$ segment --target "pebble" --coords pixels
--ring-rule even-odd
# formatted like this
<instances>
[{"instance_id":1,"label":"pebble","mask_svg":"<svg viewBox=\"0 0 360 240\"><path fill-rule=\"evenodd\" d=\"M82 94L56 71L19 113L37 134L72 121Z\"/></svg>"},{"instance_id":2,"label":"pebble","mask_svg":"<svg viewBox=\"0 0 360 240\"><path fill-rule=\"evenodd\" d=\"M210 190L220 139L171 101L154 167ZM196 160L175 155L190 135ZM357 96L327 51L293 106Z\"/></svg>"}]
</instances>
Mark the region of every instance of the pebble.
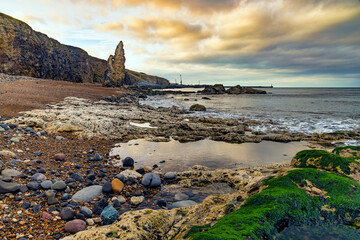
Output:
<instances>
[{"instance_id":1,"label":"pebble","mask_svg":"<svg viewBox=\"0 0 360 240\"><path fill-rule=\"evenodd\" d=\"M66 185L64 181L56 181L51 187L51 189L58 191L62 191L66 189L67 186Z\"/></svg>"},{"instance_id":2,"label":"pebble","mask_svg":"<svg viewBox=\"0 0 360 240\"><path fill-rule=\"evenodd\" d=\"M18 143L21 141L17 138L14 137L10 139L10 142L17 143Z\"/></svg>"},{"instance_id":3,"label":"pebble","mask_svg":"<svg viewBox=\"0 0 360 240\"><path fill-rule=\"evenodd\" d=\"M44 174L40 173L36 173L31 177L31 181L42 182L46 180L46 176Z\"/></svg>"},{"instance_id":4,"label":"pebble","mask_svg":"<svg viewBox=\"0 0 360 240\"><path fill-rule=\"evenodd\" d=\"M107 182L103 185L102 192L105 193L109 193L113 192L113 187L112 183L108 182Z\"/></svg>"},{"instance_id":5,"label":"pebble","mask_svg":"<svg viewBox=\"0 0 360 240\"><path fill-rule=\"evenodd\" d=\"M94 161L101 161L102 159L102 157L97 153L95 153L94 157L89 160Z\"/></svg>"},{"instance_id":6,"label":"pebble","mask_svg":"<svg viewBox=\"0 0 360 240\"><path fill-rule=\"evenodd\" d=\"M80 219L78 219L70 221L65 224L65 231L70 233L74 234L78 232L82 231L86 229L86 222Z\"/></svg>"},{"instance_id":7,"label":"pebble","mask_svg":"<svg viewBox=\"0 0 360 240\"><path fill-rule=\"evenodd\" d=\"M46 190L50 189L53 183L49 180L46 180L41 183L41 187L45 190Z\"/></svg>"},{"instance_id":8,"label":"pebble","mask_svg":"<svg viewBox=\"0 0 360 240\"><path fill-rule=\"evenodd\" d=\"M174 199L175 197L175 201L179 201L188 200L189 198L189 196L183 193L176 193Z\"/></svg>"},{"instance_id":9,"label":"pebble","mask_svg":"<svg viewBox=\"0 0 360 240\"><path fill-rule=\"evenodd\" d=\"M131 197L130 202L131 204L136 206L140 204L145 200L144 196L140 196L136 197Z\"/></svg>"},{"instance_id":10,"label":"pebble","mask_svg":"<svg viewBox=\"0 0 360 240\"><path fill-rule=\"evenodd\" d=\"M125 176L124 175L120 173L121 174L118 174L114 177L116 178L123 182L125 182Z\"/></svg>"},{"instance_id":11,"label":"pebble","mask_svg":"<svg viewBox=\"0 0 360 240\"><path fill-rule=\"evenodd\" d=\"M120 173L126 178L124 179L133 178L138 179L142 177L142 175L137 172L133 170L128 169Z\"/></svg>"},{"instance_id":12,"label":"pebble","mask_svg":"<svg viewBox=\"0 0 360 240\"><path fill-rule=\"evenodd\" d=\"M85 207L81 207L80 212L81 213L87 218L90 218L92 216L92 212L89 208Z\"/></svg>"},{"instance_id":13,"label":"pebble","mask_svg":"<svg viewBox=\"0 0 360 240\"><path fill-rule=\"evenodd\" d=\"M182 201L176 202L172 204L174 207L179 208L187 207L197 204L195 201L189 200L186 200Z\"/></svg>"},{"instance_id":14,"label":"pebble","mask_svg":"<svg viewBox=\"0 0 360 240\"><path fill-rule=\"evenodd\" d=\"M12 182L5 182L1 180L0 181L0 194L10 193L15 192L19 190L20 186L18 183Z\"/></svg>"},{"instance_id":15,"label":"pebble","mask_svg":"<svg viewBox=\"0 0 360 240\"><path fill-rule=\"evenodd\" d=\"M94 204L92 211L94 215L100 215L104 208L108 206L108 203L106 199L104 198L101 199L97 202Z\"/></svg>"},{"instance_id":16,"label":"pebble","mask_svg":"<svg viewBox=\"0 0 360 240\"><path fill-rule=\"evenodd\" d=\"M164 207L168 206L167 205L167 202L164 200L158 200L157 203L158 206L163 208Z\"/></svg>"},{"instance_id":17,"label":"pebble","mask_svg":"<svg viewBox=\"0 0 360 240\"><path fill-rule=\"evenodd\" d=\"M95 225L95 223L93 219L87 219L86 221L87 225L91 226Z\"/></svg>"},{"instance_id":18,"label":"pebble","mask_svg":"<svg viewBox=\"0 0 360 240\"><path fill-rule=\"evenodd\" d=\"M42 215L42 218L43 220L47 219L51 219L52 218L51 214L50 214L46 212L45 211Z\"/></svg>"},{"instance_id":19,"label":"pebble","mask_svg":"<svg viewBox=\"0 0 360 240\"><path fill-rule=\"evenodd\" d=\"M40 185L39 183L35 182L30 182L25 185L29 188L27 189L34 190L35 190L39 189Z\"/></svg>"},{"instance_id":20,"label":"pebble","mask_svg":"<svg viewBox=\"0 0 360 240\"><path fill-rule=\"evenodd\" d=\"M120 180L116 178L111 182L113 192L116 194L120 194L124 187L124 183Z\"/></svg>"},{"instance_id":21,"label":"pebble","mask_svg":"<svg viewBox=\"0 0 360 240\"><path fill-rule=\"evenodd\" d=\"M61 153L56 154L54 156L54 160L59 161L65 161L65 156L66 158L65 154Z\"/></svg>"},{"instance_id":22,"label":"pebble","mask_svg":"<svg viewBox=\"0 0 360 240\"><path fill-rule=\"evenodd\" d=\"M118 211L113 207L111 206L107 206L102 212L100 216L104 225L109 225L113 223L118 219L120 215Z\"/></svg>"},{"instance_id":23,"label":"pebble","mask_svg":"<svg viewBox=\"0 0 360 240\"><path fill-rule=\"evenodd\" d=\"M98 185L93 185L95 186L90 186L83 189L77 192L73 195L72 200L79 202L90 202L96 198L99 197L102 192L103 187Z\"/></svg>"},{"instance_id":24,"label":"pebble","mask_svg":"<svg viewBox=\"0 0 360 240\"><path fill-rule=\"evenodd\" d=\"M61 218L62 219L66 221L69 221L73 219L75 215L75 213L73 209L69 207L66 207L61 210L59 215Z\"/></svg>"},{"instance_id":25,"label":"pebble","mask_svg":"<svg viewBox=\"0 0 360 240\"><path fill-rule=\"evenodd\" d=\"M134 160L130 157L126 157L123 161L123 167L130 168L134 166Z\"/></svg>"},{"instance_id":26,"label":"pebble","mask_svg":"<svg viewBox=\"0 0 360 240\"><path fill-rule=\"evenodd\" d=\"M21 205L21 206L23 209L27 209L32 205L28 202L23 202Z\"/></svg>"},{"instance_id":27,"label":"pebble","mask_svg":"<svg viewBox=\"0 0 360 240\"><path fill-rule=\"evenodd\" d=\"M169 180L174 179L176 176L174 172L168 172L164 175L164 179Z\"/></svg>"},{"instance_id":28,"label":"pebble","mask_svg":"<svg viewBox=\"0 0 360 240\"><path fill-rule=\"evenodd\" d=\"M147 187L157 187L161 185L161 180L159 175L151 172L144 175L142 180L142 184Z\"/></svg>"}]
</instances>

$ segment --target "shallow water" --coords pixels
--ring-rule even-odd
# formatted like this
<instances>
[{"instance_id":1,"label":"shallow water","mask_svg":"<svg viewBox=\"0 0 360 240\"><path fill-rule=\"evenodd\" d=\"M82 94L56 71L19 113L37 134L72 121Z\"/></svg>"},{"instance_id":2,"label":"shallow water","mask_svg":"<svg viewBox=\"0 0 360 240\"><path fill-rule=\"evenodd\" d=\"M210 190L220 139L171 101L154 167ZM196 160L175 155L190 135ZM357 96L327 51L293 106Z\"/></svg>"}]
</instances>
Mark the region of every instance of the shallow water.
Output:
<instances>
[{"instance_id":1,"label":"shallow water","mask_svg":"<svg viewBox=\"0 0 360 240\"><path fill-rule=\"evenodd\" d=\"M274 88L272 89L264 89L270 94L262 95L253 95L249 94L235 95L206 95L212 99L210 100L201 99L204 95L191 94L181 95L171 95L150 97L140 103L156 107L170 107L174 105L187 110L193 104L198 103L206 106L208 110L205 112L197 112L192 114L199 116L208 116L226 118L239 118L243 117L255 120L264 121L272 120L280 125L276 125L268 123L261 126L257 126L254 130L264 131L279 130L289 130L295 132L311 133L318 132L330 132L346 130L353 131L360 130L360 88ZM183 101L184 97L190 101Z\"/></svg>"},{"instance_id":2,"label":"shallow water","mask_svg":"<svg viewBox=\"0 0 360 240\"><path fill-rule=\"evenodd\" d=\"M290 162L292 158L297 152L305 149L309 149L306 142L300 142L282 143L267 141L263 141L259 143L248 143L236 144L214 141L208 139L189 143L182 143L172 140L169 142L150 142L142 140L132 140L127 143L123 143L118 147L111 149L110 156L119 155L122 159L129 156L135 160L137 167L152 166L156 163L162 171L179 171L187 169L194 165L201 165L209 167L211 169L216 169L220 168L227 169L241 167L258 166L279 163ZM164 160L166 163L159 163Z\"/></svg>"},{"instance_id":3,"label":"shallow water","mask_svg":"<svg viewBox=\"0 0 360 240\"><path fill-rule=\"evenodd\" d=\"M294 227L290 227L286 229L281 233L280 233L278 238L275 239L280 240L351 240L360 239L360 231L344 225L339 225L335 226L308 226Z\"/></svg>"}]
</instances>

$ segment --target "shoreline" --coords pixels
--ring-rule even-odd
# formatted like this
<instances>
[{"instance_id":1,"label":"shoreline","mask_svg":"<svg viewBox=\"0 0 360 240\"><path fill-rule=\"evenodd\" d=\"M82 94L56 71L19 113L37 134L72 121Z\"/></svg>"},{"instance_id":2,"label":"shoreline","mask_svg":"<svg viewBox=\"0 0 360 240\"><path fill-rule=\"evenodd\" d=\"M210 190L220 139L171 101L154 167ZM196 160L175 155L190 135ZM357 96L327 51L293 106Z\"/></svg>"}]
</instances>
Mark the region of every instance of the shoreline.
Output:
<instances>
[{"instance_id":1,"label":"shoreline","mask_svg":"<svg viewBox=\"0 0 360 240\"><path fill-rule=\"evenodd\" d=\"M137 168L136 163L132 175L125 178L125 185L120 195L126 200L118 206L119 195L112 193L102 193L90 202L85 204L72 201L71 196L82 189L94 184L102 186L116 178L117 174L126 170L121 166L114 166L112 162L122 160L115 156L109 156L110 150L118 143L125 143L131 140L144 138L154 142L168 142L172 138L180 142L193 142L205 139L235 143L253 143L270 140L275 142L308 141L316 149L320 149L334 141L350 139L360 139L359 133L347 132L340 134L316 134L310 135L285 132L279 132L274 135L265 135L251 130L249 126L263 123L246 119L242 124L235 119L226 119L182 116L190 111L173 108L165 108L155 109L151 107L138 105L138 95L116 89L103 89L99 87L97 91L92 91L93 85L85 86L62 82L47 82L47 80L38 80L31 82L40 85L54 84L53 92L65 86L78 91L84 90L81 94L92 97L86 99L66 96L72 91L65 91L55 99L58 103L50 104L48 98L41 103L42 109L38 109L38 105L30 105L34 110L22 113L18 118L8 118L0 121L10 127L1 132L1 169L15 169L22 174L9 177L2 176L1 182L16 182L23 186L28 185L35 174L43 174L53 184L61 179L66 185L66 189L60 190L55 195L55 204L49 204L49 199L45 194L50 190L38 186L34 190L28 187L22 192L1 194L0 207L5 211L0 217L4 224L3 229L6 239L20 238L32 234L35 239L51 234L48 239L57 239L70 235L64 231L65 222L60 215L62 209L69 206L78 214L81 206L85 206L94 211L94 206L103 199L115 205L122 214L116 225L119 229L125 225L132 230L126 239L135 239L145 233L136 229L138 218L143 219L142 225L159 216L159 212L163 215L166 226L174 235L178 230L179 236L183 236L193 225L213 224L227 213L222 208L240 197L244 199L261 191L263 181L271 177L284 175L293 168L289 163L260 166L210 170L202 166L194 166L188 170L175 173L176 178L166 179L164 173L160 174L162 184L167 187L175 184L185 188L203 187L221 182L225 183L235 191L220 195L209 195L201 202L189 207L185 216L179 215L179 209L162 209L155 200L151 201L154 196L161 193L161 188L146 188L141 183L146 173L154 172L158 173L156 168L150 167ZM92 216L92 221L87 223L93 234L100 236L108 234L114 226L99 227L102 221L98 216ZM88 232L81 232L64 239L86 239ZM147 123L154 128L142 128L130 123ZM65 153L65 159L58 161L54 156L59 153ZM138 205L131 203L134 198L144 197ZM17 87L28 82L16 81L13 86ZM32 207L25 209L21 207L25 201ZM94 160L96 152L102 159ZM74 172L80 177L81 181L75 179ZM239 208L241 204L234 205L233 211ZM113 97L107 97L109 93L114 93ZM34 228L33 232L28 232L28 228ZM17 95L9 94L12 99ZM126 234L125 230L117 234ZM14 228L20 231L11 232ZM209 212L215 213L207 217ZM79 220L82 215L76 215ZM193 196L189 199L197 199Z\"/></svg>"}]
</instances>

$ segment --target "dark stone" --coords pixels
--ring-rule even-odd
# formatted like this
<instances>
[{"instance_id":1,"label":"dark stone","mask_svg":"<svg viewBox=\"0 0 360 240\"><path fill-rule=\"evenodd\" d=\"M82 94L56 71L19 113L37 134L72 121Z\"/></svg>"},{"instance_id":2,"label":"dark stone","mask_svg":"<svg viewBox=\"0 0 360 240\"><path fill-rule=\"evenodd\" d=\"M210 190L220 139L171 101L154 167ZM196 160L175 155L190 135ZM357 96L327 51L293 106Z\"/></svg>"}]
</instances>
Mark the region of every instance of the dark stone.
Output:
<instances>
[{"instance_id":1,"label":"dark stone","mask_svg":"<svg viewBox=\"0 0 360 240\"><path fill-rule=\"evenodd\" d=\"M76 220L77 219L85 220L85 216L83 214L79 213L77 214L76 214L75 218L76 216Z\"/></svg>"},{"instance_id":2,"label":"dark stone","mask_svg":"<svg viewBox=\"0 0 360 240\"><path fill-rule=\"evenodd\" d=\"M123 161L123 167L127 167L125 168L129 167L133 167L134 165L134 160L130 157L126 157Z\"/></svg>"},{"instance_id":3,"label":"dark stone","mask_svg":"<svg viewBox=\"0 0 360 240\"><path fill-rule=\"evenodd\" d=\"M108 203L106 199L104 198L101 199L97 202L94 204L93 209L92 211L94 215L100 215L104 208L108 206Z\"/></svg>"},{"instance_id":4,"label":"dark stone","mask_svg":"<svg viewBox=\"0 0 360 240\"><path fill-rule=\"evenodd\" d=\"M157 203L158 206L164 208L167 206L167 202L164 200L158 200Z\"/></svg>"},{"instance_id":5,"label":"dark stone","mask_svg":"<svg viewBox=\"0 0 360 240\"><path fill-rule=\"evenodd\" d=\"M206 111L206 107L202 105L199 104L195 104L190 107L190 111Z\"/></svg>"},{"instance_id":6,"label":"dark stone","mask_svg":"<svg viewBox=\"0 0 360 240\"><path fill-rule=\"evenodd\" d=\"M35 190L39 189L40 185L39 183L35 182L28 182L26 186L31 190Z\"/></svg>"},{"instance_id":7,"label":"dark stone","mask_svg":"<svg viewBox=\"0 0 360 240\"><path fill-rule=\"evenodd\" d=\"M21 205L21 206L23 209L27 209L31 206L29 202L23 202Z\"/></svg>"},{"instance_id":8,"label":"dark stone","mask_svg":"<svg viewBox=\"0 0 360 240\"><path fill-rule=\"evenodd\" d=\"M112 206L107 206L102 212L101 214L101 218L103 222L104 225L108 225L113 223L118 219L120 215L118 211L113 207Z\"/></svg>"},{"instance_id":9,"label":"dark stone","mask_svg":"<svg viewBox=\"0 0 360 240\"><path fill-rule=\"evenodd\" d=\"M14 200L17 201L21 201L22 199L22 197L20 196L15 196Z\"/></svg>"},{"instance_id":10,"label":"dark stone","mask_svg":"<svg viewBox=\"0 0 360 240\"><path fill-rule=\"evenodd\" d=\"M69 199L70 197L68 193L64 193L61 197L61 200L65 201Z\"/></svg>"},{"instance_id":11,"label":"dark stone","mask_svg":"<svg viewBox=\"0 0 360 240\"><path fill-rule=\"evenodd\" d=\"M105 193L112 193L112 191L113 191L111 182L106 182L103 186L102 192L103 191Z\"/></svg>"},{"instance_id":12,"label":"dark stone","mask_svg":"<svg viewBox=\"0 0 360 240\"><path fill-rule=\"evenodd\" d=\"M151 172L152 173L148 173L144 175L142 180L142 184L147 187L157 187L161 185L161 181L160 176L156 174Z\"/></svg>"},{"instance_id":13,"label":"dark stone","mask_svg":"<svg viewBox=\"0 0 360 240\"><path fill-rule=\"evenodd\" d=\"M118 208L122 206L122 205L118 199L115 199L113 202L113 207Z\"/></svg>"},{"instance_id":14,"label":"dark stone","mask_svg":"<svg viewBox=\"0 0 360 240\"><path fill-rule=\"evenodd\" d=\"M63 208L60 212L60 215L58 216L62 217L60 218L66 221L70 221L70 220L74 219L75 213L73 209L69 207L67 207Z\"/></svg>"},{"instance_id":15,"label":"dark stone","mask_svg":"<svg viewBox=\"0 0 360 240\"><path fill-rule=\"evenodd\" d=\"M138 173L143 175L144 173L145 175L145 169L144 168L140 168L136 170L137 173L138 171Z\"/></svg>"},{"instance_id":16,"label":"dark stone","mask_svg":"<svg viewBox=\"0 0 360 240\"><path fill-rule=\"evenodd\" d=\"M33 213L39 213L40 212L42 207L40 206L42 205L35 205L34 207L33 205L32 211L33 209Z\"/></svg>"}]
</instances>

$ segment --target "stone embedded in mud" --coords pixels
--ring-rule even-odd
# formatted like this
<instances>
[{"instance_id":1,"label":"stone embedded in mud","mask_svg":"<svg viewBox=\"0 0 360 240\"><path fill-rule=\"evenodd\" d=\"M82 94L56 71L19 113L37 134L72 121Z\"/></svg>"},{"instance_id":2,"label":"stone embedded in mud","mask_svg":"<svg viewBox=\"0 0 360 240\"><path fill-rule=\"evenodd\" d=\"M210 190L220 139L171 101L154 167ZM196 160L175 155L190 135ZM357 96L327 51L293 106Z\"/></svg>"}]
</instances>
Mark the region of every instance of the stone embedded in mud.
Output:
<instances>
[{"instance_id":1,"label":"stone embedded in mud","mask_svg":"<svg viewBox=\"0 0 360 240\"><path fill-rule=\"evenodd\" d=\"M157 187L161 185L161 181L160 176L156 174L151 172L152 173L148 173L144 175L142 180L142 184L147 187Z\"/></svg>"},{"instance_id":2,"label":"stone embedded in mud","mask_svg":"<svg viewBox=\"0 0 360 240\"><path fill-rule=\"evenodd\" d=\"M113 207L111 206L107 206L102 212L100 216L102 220L104 225L108 225L113 223L114 222L118 219L120 215L118 211Z\"/></svg>"},{"instance_id":3,"label":"stone embedded in mud","mask_svg":"<svg viewBox=\"0 0 360 240\"><path fill-rule=\"evenodd\" d=\"M66 232L68 232L74 234L78 232L82 231L86 229L86 222L82 220L78 219L74 220L73 220L66 223L64 228Z\"/></svg>"}]
</instances>

